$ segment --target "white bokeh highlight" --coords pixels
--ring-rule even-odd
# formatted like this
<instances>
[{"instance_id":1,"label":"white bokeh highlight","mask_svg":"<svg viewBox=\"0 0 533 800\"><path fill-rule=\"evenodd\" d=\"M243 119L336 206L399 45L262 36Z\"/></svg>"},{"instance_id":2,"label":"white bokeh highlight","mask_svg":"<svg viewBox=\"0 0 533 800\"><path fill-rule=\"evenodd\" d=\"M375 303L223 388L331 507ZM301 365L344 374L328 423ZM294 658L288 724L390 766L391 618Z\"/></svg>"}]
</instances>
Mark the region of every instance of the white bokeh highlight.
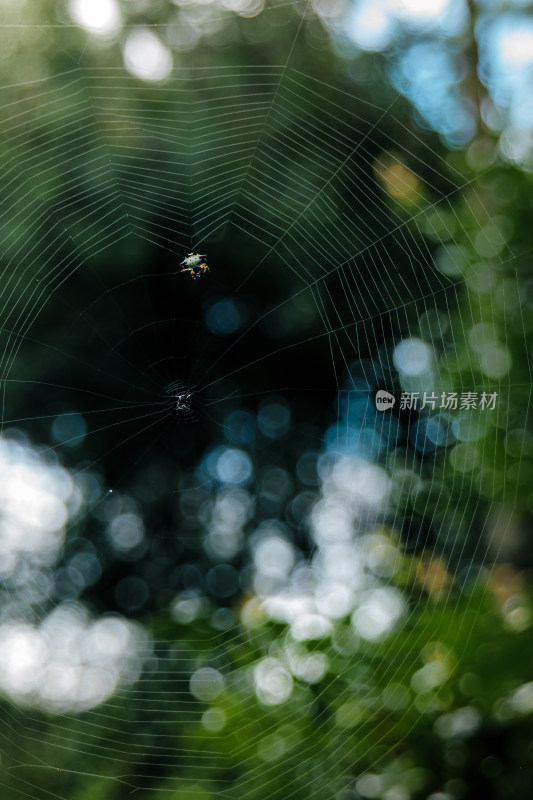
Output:
<instances>
[{"instance_id":1,"label":"white bokeh highlight","mask_svg":"<svg viewBox=\"0 0 533 800\"><path fill-rule=\"evenodd\" d=\"M93 34L104 36L108 36L116 34L120 30L122 23L122 17L118 3L114 0L70 0L68 8L72 19L88 31Z\"/></svg>"},{"instance_id":2,"label":"white bokeh highlight","mask_svg":"<svg viewBox=\"0 0 533 800\"><path fill-rule=\"evenodd\" d=\"M169 76L173 67L172 53L156 34L146 28L139 28L133 30L127 37L124 47L124 63L129 72L134 76L148 82L161 82Z\"/></svg>"},{"instance_id":3,"label":"white bokeh highlight","mask_svg":"<svg viewBox=\"0 0 533 800\"><path fill-rule=\"evenodd\" d=\"M142 665L136 653L147 645L141 627L118 616L109 616L92 620L81 604L67 604L56 607L39 626L13 621L0 624L0 690L19 704L37 706L54 713L78 712L90 709L108 699L119 685L129 685L139 677Z\"/></svg>"}]
</instances>

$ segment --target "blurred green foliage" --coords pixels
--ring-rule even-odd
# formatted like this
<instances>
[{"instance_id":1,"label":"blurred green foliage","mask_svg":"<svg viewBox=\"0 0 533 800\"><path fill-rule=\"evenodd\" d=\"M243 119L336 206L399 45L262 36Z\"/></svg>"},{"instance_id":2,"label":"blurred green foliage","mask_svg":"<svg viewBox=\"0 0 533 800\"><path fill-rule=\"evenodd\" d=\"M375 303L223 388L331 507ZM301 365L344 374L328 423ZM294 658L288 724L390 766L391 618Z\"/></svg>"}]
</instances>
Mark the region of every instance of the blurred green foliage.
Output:
<instances>
[{"instance_id":1,"label":"blurred green foliage","mask_svg":"<svg viewBox=\"0 0 533 800\"><path fill-rule=\"evenodd\" d=\"M532 732L533 686L529 665L533 656L531 626L524 616L532 601L525 596L504 616L487 587L482 584L448 602L413 601L401 630L376 646L358 640L347 620L338 621L331 636L298 644L286 629L267 623L249 609L243 629L218 635L209 624L176 625L169 619L157 619L153 632L158 642L158 662L131 691L119 692L109 703L76 718L43 716L4 706L4 718L11 731L2 744L6 766L2 781L8 796L89 798L156 797L162 792L173 798L269 797L396 798L457 797L528 798L533 774ZM254 690L254 671L264 660L285 666L296 658L303 678L295 679L290 697L274 705L259 703ZM205 666L223 675L224 686L195 693L189 677ZM317 679L307 667L324 658L328 668Z\"/></svg>"}]
</instances>

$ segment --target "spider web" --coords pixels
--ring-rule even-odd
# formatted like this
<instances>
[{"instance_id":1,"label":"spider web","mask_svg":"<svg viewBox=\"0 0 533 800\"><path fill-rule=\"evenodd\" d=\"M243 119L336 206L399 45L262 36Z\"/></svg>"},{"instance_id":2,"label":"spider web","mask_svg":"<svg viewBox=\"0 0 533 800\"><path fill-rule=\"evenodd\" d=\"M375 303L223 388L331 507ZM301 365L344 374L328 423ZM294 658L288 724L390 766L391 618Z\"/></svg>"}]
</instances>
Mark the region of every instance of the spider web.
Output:
<instances>
[{"instance_id":1,"label":"spider web","mask_svg":"<svg viewBox=\"0 0 533 800\"><path fill-rule=\"evenodd\" d=\"M49 524L57 538L38 565L21 557L25 573L4 572L4 645L23 642L38 654L44 640L64 654L36 681L3 664L3 689L23 705L7 714L17 745L4 728L5 762L19 796L38 797L40 785L64 798L61 782L83 757L92 778L105 775L126 791L156 790L172 797L270 796L281 779L285 795L327 796L353 786L352 753L364 761L372 737L352 703L354 686L372 712L370 729L397 712L391 733L378 738L383 759L425 710L424 701L441 679L418 676L422 690L403 697L400 684L415 655L434 646L432 619L410 639L407 619L429 603L422 589L438 587L454 624L452 579L484 564L486 543L469 539L470 529L483 530L475 473L464 462L492 457L479 423L505 428L507 383L481 375L472 355L460 345L481 313L465 302L465 282L457 270L438 269L438 258L454 263L464 240L475 246L457 211L457 197L481 229L492 224L475 181L458 173L421 137L408 130L400 96L383 108L345 88L326 84L291 61L292 47L284 65L222 65L182 69L162 86L141 86L120 69L77 68L41 83L2 88L2 285L1 304L4 459L11 468L51 470L62 484L67 520ZM186 620L205 612L205 599L184 590L172 606L179 639L167 624L146 633L137 624L84 618L72 589L76 569L63 572L63 595L45 589L25 601L19 585L68 550L70 539L129 515L129 529L72 554L106 561L114 546L123 552L126 608L135 618L142 579L128 574L145 537L135 527L153 497L174 510L152 533L166 559L176 540L217 543L215 516L229 499L251 530L249 464L270 463L291 412L297 442L277 476L297 466L306 513L299 515L300 554L282 576L268 569L252 586L273 619L287 623L291 634L273 646L266 645L255 598L233 612L224 601L202 626L187 627ZM430 435L419 414L375 411L376 390L399 392L498 392L498 404L491 417L470 411L452 437L453 413ZM429 566L421 584L399 594L394 563L406 543L425 548ZM318 775L313 767L317 751L304 720L335 692L338 702L337 724L326 716L315 727L329 738L330 760ZM125 640L111 665L102 654L69 661L75 643L109 644L114 635ZM251 542L283 544L287 523L270 517L268 504ZM191 250L206 253L211 273L192 283L178 265ZM40 727L36 706L55 714L45 762L35 753ZM262 419L262 433L253 447L238 426ZM460 353L471 383L455 385L453 363ZM376 694L367 685L374 670L382 670L389 689ZM180 415L175 397L184 391L194 396L194 410ZM202 534L182 520L203 503ZM446 446L457 443L455 472L446 471ZM215 548L214 568L238 562L238 547L225 560ZM437 535L429 540L417 519L431 519ZM236 717L240 728L227 749L224 736ZM415 347L401 371L401 341ZM255 703L255 717L241 715L240 706ZM428 657L428 664L447 665L443 654ZM510 264L514 256L502 248L497 259ZM106 669L116 675L107 685L100 675ZM403 530L405 541L390 538L393 530ZM440 352L440 369L427 359ZM434 569L448 572L440 586ZM255 660L242 660L245 645Z\"/></svg>"}]
</instances>

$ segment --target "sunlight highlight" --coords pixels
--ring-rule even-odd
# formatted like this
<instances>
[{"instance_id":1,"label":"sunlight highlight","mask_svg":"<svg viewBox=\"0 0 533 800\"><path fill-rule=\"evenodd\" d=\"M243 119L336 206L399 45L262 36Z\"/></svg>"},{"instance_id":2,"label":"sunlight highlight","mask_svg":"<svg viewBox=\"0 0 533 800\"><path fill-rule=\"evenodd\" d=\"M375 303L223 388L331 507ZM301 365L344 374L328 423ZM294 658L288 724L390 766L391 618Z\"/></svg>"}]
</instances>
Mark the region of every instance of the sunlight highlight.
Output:
<instances>
[{"instance_id":1,"label":"sunlight highlight","mask_svg":"<svg viewBox=\"0 0 533 800\"><path fill-rule=\"evenodd\" d=\"M128 36L124 48L124 59L126 67L131 74L143 80L151 82L159 82L165 80L172 70L173 64L171 52L156 34L145 28L133 30Z\"/></svg>"},{"instance_id":2,"label":"sunlight highlight","mask_svg":"<svg viewBox=\"0 0 533 800\"><path fill-rule=\"evenodd\" d=\"M118 6L115 0L70 0L69 7L69 11L72 18L80 25L90 32L97 35L107 36L115 34L120 30L122 23L122 17Z\"/></svg>"}]
</instances>

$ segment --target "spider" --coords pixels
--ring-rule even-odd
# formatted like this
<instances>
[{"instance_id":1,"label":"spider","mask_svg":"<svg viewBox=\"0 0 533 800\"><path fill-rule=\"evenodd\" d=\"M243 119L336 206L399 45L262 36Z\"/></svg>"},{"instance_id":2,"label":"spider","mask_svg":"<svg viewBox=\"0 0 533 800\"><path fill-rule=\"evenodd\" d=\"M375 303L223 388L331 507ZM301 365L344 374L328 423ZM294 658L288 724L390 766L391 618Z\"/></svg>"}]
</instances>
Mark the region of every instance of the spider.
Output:
<instances>
[{"instance_id":1,"label":"spider","mask_svg":"<svg viewBox=\"0 0 533 800\"><path fill-rule=\"evenodd\" d=\"M191 407L192 393L184 393L176 395L176 410L179 411L186 411L186 412L190 411Z\"/></svg>"},{"instance_id":2,"label":"spider","mask_svg":"<svg viewBox=\"0 0 533 800\"><path fill-rule=\"evenodd\" d=\"M196 279L205 273L210 271L208 265L204 260L207 256L194 252L189 252L180 264L183 268L180 272L188 272L194 280Z\"/></svg>"},{"instance_id":3,"label":"spider","mask_svg":"<svg viewBox=\"0 0 533 800\"><path fill-rule=\"evenodd\" d=\"M180 265L184 266L189 267L197 266L202 260L202 259L206 258L206 255L201 255L195 252L190 252L183 260Z\"/></svg>"},{"instance_id":4,"label":"spider","mask_svg":"<svg viewBox=\"0 0 533 800\"><path fill-rule=\"evenodd\" d=\"M208 267L207 263L203 262L199 264L194 266L187 266L182 269L181 272L188 272L194 280L200 277L205 273L210 272L210 268Z\"/></svg>"}]
</instances>

